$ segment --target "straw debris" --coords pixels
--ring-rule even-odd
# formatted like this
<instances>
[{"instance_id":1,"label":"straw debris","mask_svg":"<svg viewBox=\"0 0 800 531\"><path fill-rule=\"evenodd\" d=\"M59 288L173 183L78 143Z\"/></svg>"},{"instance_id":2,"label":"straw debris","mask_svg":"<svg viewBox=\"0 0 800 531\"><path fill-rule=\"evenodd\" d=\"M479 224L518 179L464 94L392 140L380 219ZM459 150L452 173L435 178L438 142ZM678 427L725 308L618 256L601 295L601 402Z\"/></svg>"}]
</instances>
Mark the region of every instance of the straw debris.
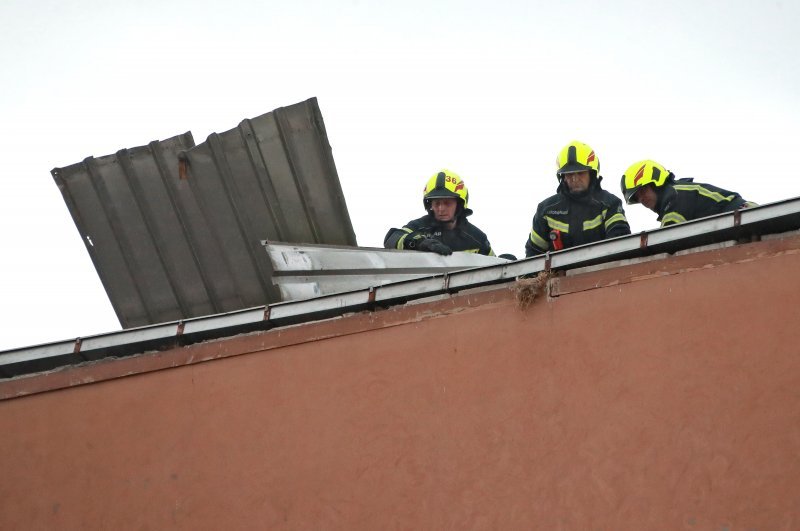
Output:
<instances>
[{"instance_id":1,"label":"straw debris","mask_svg":"<svg viewBox=\"0 0 800 531\"><path fill-rule=\"evenodd\" d=\"M516 281L511 288L514 292L518 308L524 311L535 301L537 295L541 294L546 287L550 276L548 272L543 271L531 278L522 278Z\"/></svg>"}]
</instances>

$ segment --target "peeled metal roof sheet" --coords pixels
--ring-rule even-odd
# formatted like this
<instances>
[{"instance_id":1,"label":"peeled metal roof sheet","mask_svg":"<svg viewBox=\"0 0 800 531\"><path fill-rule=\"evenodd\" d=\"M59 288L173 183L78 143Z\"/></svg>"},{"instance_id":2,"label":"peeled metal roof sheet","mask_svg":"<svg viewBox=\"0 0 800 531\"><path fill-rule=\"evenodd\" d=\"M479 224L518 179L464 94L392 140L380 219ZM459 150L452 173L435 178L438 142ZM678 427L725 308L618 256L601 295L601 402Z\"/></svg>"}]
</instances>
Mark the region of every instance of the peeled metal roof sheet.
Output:
<instances>
[{"instance_id":1,"label":"peeled metal roof sheet","mask_svg":"<svg viewBox=\"0 0 800 531\"><path fill-rule=\"evenodd\" d=\"M272 283L272 266L261 245L262 240L341 245L357 245L320 111L315 98L241 122L234 130L209 135L207 141L195 146L191 132L98 158L89 157L81 162L51 172L63 196L123 328L128 328L237 310L280 301L280 293Z\"/></svg>"},{"instance_id":2,"label":"peeled metal roof sheet","mask_svg":"<svg viewBox=\"0 0 800 531\"><path fill-rule=\"evenodd\" d=\"M264 245L275 272L271 281L280 288L283 301L297 300L384 285L388 283L419 278L437 274L484 266L510 263L502 258L471 253L457 252L447 256L424 252L411 252L393 249L318 245L300 245L264 241Z\"/></svg>"}]
</instances>

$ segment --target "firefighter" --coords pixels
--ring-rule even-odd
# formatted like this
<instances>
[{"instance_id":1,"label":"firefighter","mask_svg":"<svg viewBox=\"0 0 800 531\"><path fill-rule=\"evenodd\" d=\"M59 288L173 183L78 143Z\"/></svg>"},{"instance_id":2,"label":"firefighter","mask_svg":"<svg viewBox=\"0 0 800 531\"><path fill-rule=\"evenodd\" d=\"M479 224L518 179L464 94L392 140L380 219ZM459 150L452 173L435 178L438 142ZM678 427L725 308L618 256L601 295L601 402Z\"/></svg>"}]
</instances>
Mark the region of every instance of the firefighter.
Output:
<instances>
[{"instance_id":1,"label":"firefighter","mask_svg":"<svg viewBox=\"0 0 800 531\"><path fill-rule=\"evenodd\" d=\"M435 174L427 181L423 193L423 204L427 214L420 218L410 221L400 229L394 228L390 229L384 238L384 247L389 248L434 252L443 255L449 255L456 251L477 253L485 255L495 256L486 234L465 219L473 213L468 207L468 190L463 180L455 173L445 168Z\"/></svg>"},{"instance_id":2,"label":"firefighter","mask_svg":"<svg viewBox=\"0 0 800 531\"><path fill-rule=\"evenodd\" d=\"M640 203L658 214L658 221L664 226L675 224L707 216L749 207L757 204L744 200L739 194L708 184L694 183L692 178L676 179L674 174L658 163L652 160L642 160L631 165L622 176L621 183L622 194L628 204Z\"/></svg>"},{"instance_id":3,"label":"firefighter","mask_svg":"<svg viewBox=\"0 0 800 531\"><path fill-rule=\"evenodd\" d=\"M573 141L566 145L557 156L557 178L559 183L556 194L539 203L533 219L531 232L525 246L526 256L533 256L551 250L558 250L623 235L630 234L630 228L620 199L600 187L602 178L599 174L599 159L590 146L578 141Z\"/></svg>"}]
</instances>

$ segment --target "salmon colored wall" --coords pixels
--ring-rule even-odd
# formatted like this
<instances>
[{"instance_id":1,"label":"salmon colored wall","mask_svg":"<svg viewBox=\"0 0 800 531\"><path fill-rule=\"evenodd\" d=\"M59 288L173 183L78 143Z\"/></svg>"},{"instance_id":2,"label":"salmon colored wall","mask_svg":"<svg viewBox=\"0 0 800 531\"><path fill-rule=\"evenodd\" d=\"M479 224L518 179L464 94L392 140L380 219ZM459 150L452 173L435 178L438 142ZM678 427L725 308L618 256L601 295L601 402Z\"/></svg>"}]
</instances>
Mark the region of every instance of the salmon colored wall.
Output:
<instances>
[{"instance_id":1,"label":"salmon colored wall","mask_svg":"<svg viewBox=\"0 0 800 531\"><path fill-rule=\"evenodd\" d=\"M0 529L8 529L624 529L800 529L800 253L768 242L552 280L553 297L537 299L527 310L519 310L508 287L252 335L72 370L72 382L106 378L114 367L138 374L0 401Z\"/></svg>"}]
</instances>

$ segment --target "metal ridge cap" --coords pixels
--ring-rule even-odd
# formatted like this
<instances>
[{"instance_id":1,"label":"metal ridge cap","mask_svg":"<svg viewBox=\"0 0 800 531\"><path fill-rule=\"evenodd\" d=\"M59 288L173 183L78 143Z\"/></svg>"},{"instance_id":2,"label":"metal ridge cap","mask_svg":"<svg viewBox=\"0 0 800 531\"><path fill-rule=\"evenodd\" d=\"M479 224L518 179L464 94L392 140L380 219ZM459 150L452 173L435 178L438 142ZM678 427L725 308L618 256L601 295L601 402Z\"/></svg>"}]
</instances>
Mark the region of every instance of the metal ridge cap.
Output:
<instances>
[{"instance_id":1,"label":"metal ridge cap","mask_svg":"<svg viewBox=\"0 0 800 531\"><path fill-rule=\"evenodd\" d=\"M782 217L800 214L800 197L796 197L762 205L759 205L739 210L741 218L740 225L744 225Z\"/></svg>"},{"instance_id":2,"label":"metal ridge cap","mask_svg":"<svg viewBox=\"0 0 800 531\"><path fill-rule=\"evenodd\" d=\"M647 232L637 234L630 234L570 248L550 253L550 269L562 269L580 267L590 262L595 262L599 260L609 261L617 259L621 255L626 255L646 249L647 244L643 242L643 237ZM648 241L645 236L644 241Z\"/></svg>"},{"instance_id":3,"label":"metal ridge cap","mask_svg":"<svg viewBox=\"0 0 800 531\"><path fill-rule=\"evenodd\" d=\"M235 326L250 324L264 320L264 306L231 312L138 327L27 347L23 347L0 352L0 366L61 356L76 355L142 343L158 342L164 340L173 340L181 336L200 332L226 329Z\"/></svg>"},{"instance_id":4,"label":"metal ridge cap","mask_svg":"<svg viewBox=\"0 0 800 531\"><path fill-rule=\"evenodd\" d=\"M359 307L369 304L373 288L364 288L362 289L332 294L301 300L275 303L268 306L268 321L275 322L305 315L309 316L308 321L313 320L315 315L322 313L339 311L345 313Z\"/></svg>"},{"instance_id":5,"label":"metal ridge cap","mask_svg":"<svg viewBox=\"0 0 800 531\"><path fill-rule=\"evenodd\" d=\"M49 343L26 347L17 348L4 351L0 351L0 366L35 360L69 355L74 354L80 343L80 338L72 339Z\"/></svg>"},{"instance_id":6,"label":"metal ridge cap","mask_svg":"<svg viewBox=\"0 0 800 531\"><path fill-rule=\"evenodd\" d=\"M736 211L734 211L672 225L657 228L648 232L647 241L647 246L650 247L666 243L674 243L684 239L700 235L712 235L718 232L736 227L735 219Z\"/></svg>"},{"instance_id":7,"label":"metal ridge cap","mask_svg":"<svg viewBox=\"0 0 800 531\"><path fill-rule=\"evenodd\" d=\"M264 321L268 306L259 306L208 316L197 317L181 321L183 326L182 335L188 335L222 329L253 324Z\"/></svg>"},{"instance_id":8,"label":"metal ridge cap","mask_svg":"<svg viewBox=\"0 0 800 531\"><path fill-rule=\"evenodd\" d=\"M476 267L468 269L456 271L448 274L449 281L446 288L454 291L467 288L476 287L481 285L511 281L520 276L533 274L546 270L547 260L545 255L525 258L507 263Z\"/></svg>"},{"instance_id":9,"label":"metal ridge cap","mask_svg":"<svg viewBox=\"0 0 800 531\"><path fill-rule=\"evenodd\" d=\"M603 261L612 261L620 258L655 253L663 244L692 240L704 235L711 237L716 233L723 233L766 221L773 221L800 215L800 197L798 197L629 235L506 263L482 266L355 290L302 300L282 302L220 314L152 325L30 347L24 347L0 352L0 366L35 360L167 340L196 333L220 331L220 337L224 337L224 331L234 327L290 320L299 323L316 320L320 314L340 315L379 303L397 303L486 284L512 281L518 277L550 269L569 269ZM795 223L800 227L800 216Z\"/></svg>"},{"instance_id":10,"label":"metal ridge cap","mask_svg":"<svg viewBox=\"0 0 800 531\"><path fill-rule=\"evenodd\" d=\"M0 366L70 355L78 355L89 352L176 337L178 333L179 322L170 322L99 334L62 341L4 351L0 351Z\"/></svg>"}]
</instances>

